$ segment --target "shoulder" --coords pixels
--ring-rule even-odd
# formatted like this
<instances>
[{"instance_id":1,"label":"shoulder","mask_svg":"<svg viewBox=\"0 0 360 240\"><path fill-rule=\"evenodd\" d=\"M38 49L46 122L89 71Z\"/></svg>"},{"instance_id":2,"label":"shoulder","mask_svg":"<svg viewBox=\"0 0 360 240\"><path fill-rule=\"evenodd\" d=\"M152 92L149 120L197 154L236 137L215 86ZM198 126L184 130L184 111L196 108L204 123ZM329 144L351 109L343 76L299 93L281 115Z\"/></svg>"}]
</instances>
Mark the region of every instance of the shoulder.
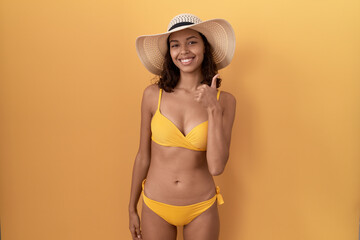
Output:
<instances>
[{"instance_id":1,"label":"shoulder","mask_svg":"<svg viewBox=\"0 0 360 240\"><path fill-rule=\"evenodd\" d=\"M230 93L225 91L221 91L220 94L219 100L222 105L224 106L228 106L235 107L236 105L236 98Z\"/></svg>"},{"instance_id":2,"label":"shoulder","mask_svg":"<svg viewBox=\"0 0 360 240\"><path fill-rule=\"evenodd\" d=\"M159 92L159 88L157 84L152 84L148 86L144 89L143 93L143 97L148 98L153 98L154 96L158 96Z\"/></svg>"}]
</instances>

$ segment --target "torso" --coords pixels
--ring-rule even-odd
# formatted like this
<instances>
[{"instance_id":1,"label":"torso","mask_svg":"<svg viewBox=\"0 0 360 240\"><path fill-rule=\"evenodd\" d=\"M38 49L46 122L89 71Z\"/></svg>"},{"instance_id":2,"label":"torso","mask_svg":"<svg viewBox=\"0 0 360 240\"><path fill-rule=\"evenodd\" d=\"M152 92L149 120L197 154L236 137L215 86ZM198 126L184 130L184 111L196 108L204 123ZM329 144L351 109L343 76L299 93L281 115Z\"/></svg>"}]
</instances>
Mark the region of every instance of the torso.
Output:
<instances>
[{"instance_id":1,"label":"torso","mask_svg":"<svg viewBox=\"0 0 360 240\"><path fill-rule=\"evenodd\" d=\"M145 195L153 200L173 205L188 205L207 200L214 196L215 192L215 184L213 178L208 169L206 157L206 151L196 151L180 147L170 147L160 145L152 141L151 144L151 160L145 185ZM179 130L185 135L199 124L207 120L207 112L202 106L194 101L192 95L183 91L169 93L163 92L162 99L160 103L160 112L176 125ZM156 106L153 115L157 108L157 101Z\"/></svg>"}]
</instances>

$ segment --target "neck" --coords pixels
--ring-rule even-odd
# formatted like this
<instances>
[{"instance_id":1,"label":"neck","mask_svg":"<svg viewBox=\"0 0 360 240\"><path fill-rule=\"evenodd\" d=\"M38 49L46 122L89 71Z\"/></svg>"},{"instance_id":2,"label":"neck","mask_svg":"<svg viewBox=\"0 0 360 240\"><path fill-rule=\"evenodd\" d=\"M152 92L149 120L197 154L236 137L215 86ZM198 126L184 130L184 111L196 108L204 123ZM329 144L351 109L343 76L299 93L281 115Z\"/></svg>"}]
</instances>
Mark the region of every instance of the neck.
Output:
<instances>
[{"instance_id":1,"label":"neck","mask_svg":"<svg viewBox=\"0 0 360 240\"><path fill-rule=\"evenodd\" d=\"M198 72L187 73L181 72L179 81L176 86L175 89L184 89L190 91L195 91L196 89L201 83L203 79L203 77L201 71L196 71Z\"/></svg>"}]
</instances>

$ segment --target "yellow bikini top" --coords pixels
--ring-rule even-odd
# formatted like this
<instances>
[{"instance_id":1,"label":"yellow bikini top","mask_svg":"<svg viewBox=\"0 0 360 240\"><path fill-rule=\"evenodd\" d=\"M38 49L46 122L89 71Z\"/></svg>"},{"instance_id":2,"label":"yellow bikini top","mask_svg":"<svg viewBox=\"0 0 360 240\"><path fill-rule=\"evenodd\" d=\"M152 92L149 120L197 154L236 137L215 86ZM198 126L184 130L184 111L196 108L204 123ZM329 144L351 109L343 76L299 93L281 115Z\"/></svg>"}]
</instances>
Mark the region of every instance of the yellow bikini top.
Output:
<instances>
[{"instance_id":1,"label":"yellow bikini top","mask_svg":"<svg viewBox=\"0 0 360 240\"><path fill-rule=\"evenodd\" d=\"M207 135L208 121L204 121L196 126L186 135L185 135L175 126L176 125L163 115L161 114L160 109L160 104L162 93L162 89L160 89L159 92L158 106L156 111L151 121L152 140L158 144L164 146L181 147L197 151L206 151L207 145ZM217 99L219 99L220 91L218 91L217 95Z\"/></svg>"}]
</instances>

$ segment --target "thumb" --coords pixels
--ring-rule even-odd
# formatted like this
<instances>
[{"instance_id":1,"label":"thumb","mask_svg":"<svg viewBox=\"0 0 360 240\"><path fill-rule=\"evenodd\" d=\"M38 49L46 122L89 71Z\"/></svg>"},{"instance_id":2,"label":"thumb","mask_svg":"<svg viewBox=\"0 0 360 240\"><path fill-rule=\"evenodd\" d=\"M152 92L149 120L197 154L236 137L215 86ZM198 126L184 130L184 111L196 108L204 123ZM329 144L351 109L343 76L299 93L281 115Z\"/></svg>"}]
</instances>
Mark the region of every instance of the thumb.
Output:
<instances>
[{"instance_id":1,"label":"thumb","mask_svg":"<svg viewBox=\"0 0 360 240\"><path fill-rule=\"evenodd\" d=\"M213 77L211 85L212 88L216 88L216 81L218 76L219 78L219 74L217 74Z\"/></svg>"}]
</instances>

